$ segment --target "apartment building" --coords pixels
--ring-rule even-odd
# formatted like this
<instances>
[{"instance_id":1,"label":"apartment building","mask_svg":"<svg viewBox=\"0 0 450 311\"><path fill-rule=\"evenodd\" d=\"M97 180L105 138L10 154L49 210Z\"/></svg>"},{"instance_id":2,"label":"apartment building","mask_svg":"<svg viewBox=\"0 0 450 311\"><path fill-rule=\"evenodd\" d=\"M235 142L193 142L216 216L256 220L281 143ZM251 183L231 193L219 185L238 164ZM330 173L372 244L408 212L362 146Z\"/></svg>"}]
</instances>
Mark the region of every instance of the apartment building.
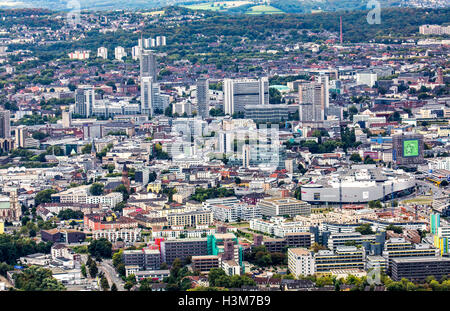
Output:
<instances>
[{"instance_id":1,"label":"apartment building","mask_svg":"<svg viewBox=\"0 0 450 311\"><path fill-rule=\"evenodd\" d=\"M289 270L295 277L311 275L315 274L315 267L313 253L305 248L289 248L288 251L288 266Z\"/></svg>"},{"instance_id":2,"label":"apartment building","mask_svg":"<svg viewBox=\"0 0 450 311\"><path fill-rule=\"evenodd\" d=\"M167 263L167 264L171 265L176 258L178 258L183 261L193 256L209 255L208 250L207 238L200 238L198 239L187 239L173 240L165 241L161 242L161 257L162 261Z\"/></svg>"},{"instance_id":3,"label":"apartment building","mask_svg":"<svg viewBox=\"0 0 450 311\"><path fill-rule=\"evenodd\" d=\"M141 231L143 230L136 228L132 229L109 230L97 230L92 233L93 240L94 239L106 238L108 241L115 242L119 240L119 239L126 243L133 243L141 240Z\"/></svg>"},{"instance_id":4,"label":"apartment building","mask_svg":"<svg viewBox=\"0 0 450 311\"><path fill-rule=\"evenodd\" d=\"M123 259L125 266L138 266L142 270L156 270L160 269L161 261L160 254L159 250L151 249L143 249L139 250L123 250Z\"/></svg>"},{"instance_id":5,"label":"apartment building","mask_svg":"<svg viewBox=\"0 0 450 311\"><path fill-rule=\"evenodd\" d=\"M218 268L219 266L219 256L215 255L206 255L202 256L192 256L191 261L192 259L192 268L194 271L197 270L201 272L208 272L213 268Z\"/></svg>"},{"instance_id":6,"label":"apartment building","mask_svg":"<svg viewBox=\"0 0 450 311\"><path fill-rule=\"evenodd\" d=\"M167 222L169 226L183 226L194 227L198 225L210 225L213 221L213 212L206 210L197 210L183 213L171 214L167 215Z\"/></svg>"}]
</instances>

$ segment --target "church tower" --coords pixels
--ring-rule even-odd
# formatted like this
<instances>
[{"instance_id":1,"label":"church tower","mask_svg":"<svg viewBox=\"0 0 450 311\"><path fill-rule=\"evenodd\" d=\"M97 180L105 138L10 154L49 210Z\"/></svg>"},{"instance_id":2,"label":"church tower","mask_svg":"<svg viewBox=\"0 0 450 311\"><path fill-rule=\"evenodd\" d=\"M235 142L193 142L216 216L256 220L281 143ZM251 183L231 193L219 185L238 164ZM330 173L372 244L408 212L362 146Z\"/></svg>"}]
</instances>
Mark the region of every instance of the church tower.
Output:
<instances>
[{"instance_id":1,"label":"church tower","mask_svg":"<svg viewBox=\"0 0 450 311\"><path fill-rule=\"evenodd\" d=\"M130 193L130 180L128 174L128 167L124 164L122 172L122 183L126 188L128 193Z\"/></svg>"}]
</instances>

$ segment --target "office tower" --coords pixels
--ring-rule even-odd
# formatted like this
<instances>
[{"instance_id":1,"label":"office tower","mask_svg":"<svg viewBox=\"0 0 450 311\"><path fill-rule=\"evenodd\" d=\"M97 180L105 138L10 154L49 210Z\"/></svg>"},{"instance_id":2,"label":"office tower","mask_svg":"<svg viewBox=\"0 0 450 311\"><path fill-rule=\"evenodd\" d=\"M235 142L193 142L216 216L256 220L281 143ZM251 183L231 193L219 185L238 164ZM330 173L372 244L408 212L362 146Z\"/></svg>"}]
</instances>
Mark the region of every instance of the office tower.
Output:
<instances>
[{"instance_id":1,"label":"office tower","mask_svg":"<svg viewBox=\"0 0 450 311\"><path fill-rule=\"evenodd\" d=\"M244 145L242 149L242 155L243 153L242 160L242 167L245 168L249 168L250 166L250 160L251 154L250 145Z\"/></svg>"},{"instance_id":2,"label":"office tower","mask_svg":"<svg viewBox=\"0 0 450 311\"><path fill-rule=\"evenodd\" d=\"M80 86L75 92L75 113L87 118L91 116L92 114L92 110L95 103L95 92L93 87L91 86Z\"/></svg>"},{"instance_id":3,"label":"office tower","mask_svg":"<svg viewBox=\"0 0 450 311\"><path fill-rule=\"evenodd\" d=\"M324 91L324 102L325 100L324 107L324 115L326 116L328 112L329 104L329 76L324 74L321 74L318 79L318 83L320 83L323 85Z\"/></svg>"},{"instance_id":4,"label":"office tower","mask_svg":"<svg viewBox=\"0 0 450 311\"><path fill-rule=\"evenodd\" d=\"M146 48L152 47L151 46L151 39L147 38L148 39L144 39L144 43L143 47Z\"/></svg>"},{"instance_id":5,"label":"office tower","mask_svg":"<svg viewBox=\"0 0 450 311\"><path fill-rule=\"evenodd\" d=\"M123 58L127 56L127 53L126 53L124 48L120 46L119 46L115 48L115 59L118 60L122 61Z\"/></svg>"},{"instance_id":6,"label":"office tower","mask_svg":"<svg viewBox=\"0 0 450 311\"><path fill-rule=\"evenodd\" d=\"M151 77L142 77L141 80L141 114L144 114L152 116L156 111L163 113L164 109L168 106L168 99L166 95L161 95L160 90L160 83L155 83Z\"/></svg>"},{"instance_id":7,"label":"office tower","mask_svg":"<svg viewBox=\"0 0 450 311\"><path fill-rule=\"evenodd\" d=\"M299 101L300 105L299 110L304 109L305 111L304 115L310 118L311 116L311 109L312 111L312 119L299 119L305 121L322 121L324 120L326 104L325 96L326 96L324 84L316 82L310 82L299 85ZM307 106L301 107L305 104L312 104L312 107Z\"/></svg>"},{"instance_id":8,"label":"office tower","mask_svg":"<svg viewBox=\"0 0 450 311\"><path fill-rule=\"evenodd\" d=\"M141 50L140 55L140 77L142 78L147 77L151 77L155 83L157 80L157 70L156 55L150 50Z\"/></svg>"},{"instance_id":9,"label":"office tower","mask_svg":"<svg viewBox=\"0 0 450 311\"><path fill-rule=\"evenodd\" d=\"M11 138L10 127L10 111L8 110L0 110L0 138L5 138L7 139Z\"/></svg>"},{"instance_id":10,"label":"office tower","mask_svg":"<svg viewBox=\"0 0 450 311\"><path fill-rule=\"evenodd\" d=\"M133 47L132 48L132 58L133 60L137 60L140 59L141 51L141 47L139 46L135 46Z\"/></svg>"},{"instance_id":11,"label":"office tower","mask_svg":"<svg viewBox=\"0 0 450 311\"><path fill-rule=\"evenodd\" d=\"M62 114L62 123L63 127L67 128L71 127L71 112L69 111L63 111Z\"/></svg>"},{"instance_id":12,"label":"office tower","mask_svg":"<svg viewBox=\"0 0 450 311\"><path fill-rule=\"evenodd\" d=\"M313 120L314 116L313 108L313 104L311 103L301 103L299 106L299 120L302 121L309 121Z\"/></svg>"},{"instance_id":13,"label":"office tower","mask_svg":"<svg viewBox=\"0 0 450 311\"><path fill-rule=\"evenodd\" d=\"M152 96L153 92L152 93L153 82L151 77L141 77L141 114L144 114L152 116L153 114L152 100Z\"/></svg>"},{"instance_id":14,"label":"office tower","mask_svg":"<svg viewBox=\"0 0 450 311\"><path fill-rule=\"evenodd\" d=\"M26 142L26 140L28 136L28 132L24 125L21 125L16 128L15 132L16 146L21 148L25 148Z\"/></svg>"},{"instance_id":15,"label":"office tower","mask_svg":"<svg viewBox=\"0 0 450 311\"><path fill-rule=\"evenodd\" d=\"M107 59L108 57L108 49L104 47L100 47L99 49L98 47L97 53L97 57L104 58L102 59Z\"/></svg>"},{"instance_id":16,"label":"office tower","mask_svg":"<svg viewBox=\"0 0 450 311\"><path fill-rule=\"evenodd\" d=\"M205 78L201 78L197 80L197 97L198 115L202 117L202 118L206 118L209 117L209 80Z\"/></svg>"},{"instance_id":17,"label":"office tower","mask_svg":"<svg viewBox=\"0 0 450 311\"><path fill-rule=\"evenodd\" d=\"M224 154L232 153L233 151L233 146L234 148L233 142L235 135L235 133L231 131L220 131L219 134L219 143L218 148L219 146L219 152L223 153Z\"/></svg>"},{"instance_id":18,"label":"office tower","mask_svg":"<svg viewBox=\"0 0 450 311\"><path fill-rule=\"evenodd\" d=\"M424 162L424 136L420 134L411 134L400 134L392 136L393 154L393 160L396 164L401 165L413 165L420 164Z\"/></svg>"},{"instance_id":19,"label":"office tower","mask_svg":"<svg viewBox=\"0 0 450 311\"><path fill-rule=\"evenodd\" d=\"M259 79L240 79L236 80L228 79L224 79L224 108L225 114L231 115L235 113L244 112L245 105L269 105L269 82L267 76Z\"/></svg>"}]
</instances>

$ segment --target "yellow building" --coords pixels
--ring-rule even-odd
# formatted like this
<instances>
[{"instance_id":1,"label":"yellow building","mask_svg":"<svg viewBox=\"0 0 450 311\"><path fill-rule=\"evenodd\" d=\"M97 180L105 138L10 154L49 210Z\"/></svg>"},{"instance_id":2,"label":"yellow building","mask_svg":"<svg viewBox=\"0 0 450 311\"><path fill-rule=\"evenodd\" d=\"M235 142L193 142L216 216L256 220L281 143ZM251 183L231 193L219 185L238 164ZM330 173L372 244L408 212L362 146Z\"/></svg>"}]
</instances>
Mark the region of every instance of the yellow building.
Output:
<instances>
[{"instance_id":1,"label":"yellow building","mask_svg":"<svg viewBox=\"0 0 450 311\"><path fill-rule=\"evenodd\" d=\"M160 192L162 188L162 184L160 183L149 183L147 187L147 192L159 193Z\"/></svg>"},{"instance_id":2,"label":"yellow building","mask_svg":"<svg viewBox=\"0 0 450 311\"><path fill-rule=\"evenodd\" d=\"M0 234L3 234L4 232L4 222L0 221Z\"/></svg>"}]
</instances>

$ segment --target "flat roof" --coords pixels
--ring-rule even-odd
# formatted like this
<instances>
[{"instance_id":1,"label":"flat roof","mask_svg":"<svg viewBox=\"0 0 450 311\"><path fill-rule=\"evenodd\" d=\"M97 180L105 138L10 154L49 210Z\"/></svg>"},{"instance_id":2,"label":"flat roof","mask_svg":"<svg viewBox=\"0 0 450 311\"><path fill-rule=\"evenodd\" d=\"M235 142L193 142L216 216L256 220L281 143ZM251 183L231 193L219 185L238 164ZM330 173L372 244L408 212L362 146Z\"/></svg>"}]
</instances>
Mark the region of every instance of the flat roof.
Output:
<instances>
[{"instance_id":1,"label":"flat roof","mask_svg":"<svg viewBox=\"0 0 450 311\"><path fill-rule=\"evenodd\" d=\"M397 263L405 263L412 262L410 263L417 262L436 262L434 261L443 262L450 262L450 258L442 257L413 257L405 258L402 257L398 258L394 258L391 260Z\"/></svg>"},{"instance_id":2,"label":"flat roof","mask_svg":"<svg viewBox=\"0 0 450 311\"><path fill-rule=\"evenodd\" d=\"M289 248L289 251L296 255L297 255L301 256L310 254L310 251L308 249L304 248Z\"/></svg>"}]
</instances>

